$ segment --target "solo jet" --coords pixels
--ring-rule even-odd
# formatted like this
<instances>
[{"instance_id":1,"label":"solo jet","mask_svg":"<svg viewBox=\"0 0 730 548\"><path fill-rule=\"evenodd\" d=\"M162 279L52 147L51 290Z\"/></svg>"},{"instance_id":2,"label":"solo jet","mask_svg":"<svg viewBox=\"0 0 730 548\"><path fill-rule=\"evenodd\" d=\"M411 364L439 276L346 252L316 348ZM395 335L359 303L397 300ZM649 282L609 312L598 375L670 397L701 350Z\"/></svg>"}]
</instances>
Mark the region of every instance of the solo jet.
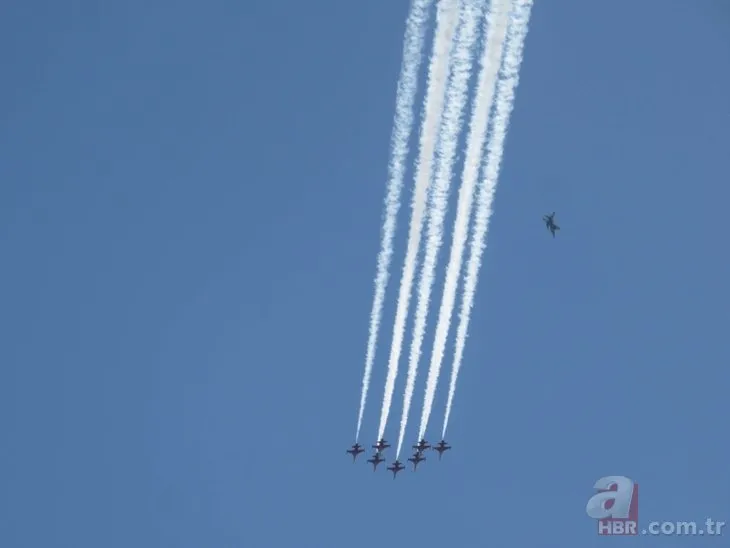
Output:
<instances>
[{"instance_id":1,"label":"solo jet","mask_svg":"<svg viewBox=\"0 0 730 548\"><path fill-rule=\"evenodd\" d=\"M543 220L545 223L548 230L552 233L553 237L555 237L555 232L561 228L555 224L554 220L555 212L551 213L553 214L543 216Z\"/></svg>"},{"instance_id":2,"label":"solo jet","mask_svg":"<svg viewBox=\"0 0 730 548\"><path fill-rule=\"evenodd\" d=\"M373 468L375 472L376 471L378 464L385 461L385 459L381 457L381 453L380 452L376 452L371 459L368 459L367 462L373 464Z\"/></svg>"},{"instance_id":3,"label":"solo jet","mask_svg":"<svg viewBox=\"0 0 730 548\"><path fill-rule=\"evenodd\" d=\"M380 453L385 449L390 447L390 445L385 440L381 438L376 444L371 447L375 449Z\"/></svg>"},{"instance_id":4,"label":"solo jet","mask_svg":"<svg viewBox=\"0 0 730 548\"><path fill-rule=\"evenodd\" d=\"M443 440L437 444L433 449L437 451L439 454L439 460L441 460L442 455L444 451L451 449L451 446L450 446Z\"/></svg>"},{"instance_id":5,"label":"solo jet","mask_svg":"<svg viewBox=\"0 0 730 548\"><path fill-rule=\"evenodd\" d=\"M417 445L413 445L412 448L416 450L419 454L421 454L427 449L431 447L425 440L426 439L421 439L421 440Z\"/></svg>"},{"instance_id":6,"label":"solo jet","mask_svg":"<svg viewBox=\"0 0 730 548\"><path fill-rule=\"evenodd\" d=\"M426 456L425 458L420 451L416 451L413 456L414 457L409 458L408 461L412 462L414 466L414 470L415 472L419 463L426 460Z\"/></svg>"},{"instance_id":7,"label":"solo jet","mask_svg":"<svg viewBox=\"0 0 730 548\"><path fill-rule=\"evenodd\" d=\"M397 473L405 468L406 467L402 465L399 460L396 460L393 465L387 468L388 470L393 472L394 478L394 480L397 474Z\"/></svg>"},{"instance_id":8,"label":"solo jet","mask_svg":"<svg viewBox=\"0 0 730 548\"><path fill-rule=\"evenodd\" d=\"M364 450L360 444L358 443L354 443L356 444L353 444L352 448L346 451L347 453L351 454L353 458L354 463L357 456L357 455L364 452Z\"/></svg>"}]
</instances>

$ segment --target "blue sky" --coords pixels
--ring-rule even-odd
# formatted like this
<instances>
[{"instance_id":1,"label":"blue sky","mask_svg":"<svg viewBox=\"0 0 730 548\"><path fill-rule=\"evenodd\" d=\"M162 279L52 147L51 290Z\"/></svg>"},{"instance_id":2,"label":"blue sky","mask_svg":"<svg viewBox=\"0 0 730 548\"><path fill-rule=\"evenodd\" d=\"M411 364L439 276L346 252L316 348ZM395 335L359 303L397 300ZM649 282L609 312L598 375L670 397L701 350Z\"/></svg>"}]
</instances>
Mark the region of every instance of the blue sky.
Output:
<instances>
[{"instance_id":1,"label":"blue sky","mask_svg":"<svg viewBox=\"0 0 730 548\"><path fill-rule=\"evenodd\" d=\"M593 546L630 541L598 538L584 507L599 476L627 475L641 484L640 520L730 520L727 424L730 305L727 226L730 102L730 10L721 0L581 2L553 0L536 3L466 353L448 436L454 450L396 479L351 462L344 450L353 441L407 2L403 0L284 2L128 2L113 3L9 2L0 9L0 257L0 545L15 548L373 546ZM361 442L370 444L376 432L402 255L397 255ZM387 437L395 441L406 365L402 366ZM445 397L442 380L428 437L439 436ZM562 230L553 241L540 218L553 209ZM408 217L403 207L396 245L402 252ZM697 539L662 538L662 546L696 545ZM417 384L413 415L419 417L424 378Z\"/></svg>"}]
</instances>

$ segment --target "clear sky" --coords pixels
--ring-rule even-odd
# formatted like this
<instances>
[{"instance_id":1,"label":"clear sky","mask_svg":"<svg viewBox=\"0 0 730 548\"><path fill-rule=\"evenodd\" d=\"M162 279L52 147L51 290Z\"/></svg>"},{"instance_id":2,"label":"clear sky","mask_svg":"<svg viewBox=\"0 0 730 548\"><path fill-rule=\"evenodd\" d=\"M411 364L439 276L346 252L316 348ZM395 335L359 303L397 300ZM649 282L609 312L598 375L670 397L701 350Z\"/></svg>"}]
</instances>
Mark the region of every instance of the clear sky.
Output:
<instances>
[{"instance_id":1,"label":"clear sky","mask_svg":"<svg viewBox=\"0 0 730 548\"><path fill-rule=\"evenodd\" d=\"M730 296L728 243L730 84L730 7L721 0L541 0L535 6L472 323L448 438L454 450L393 478L343 453L353 441L371 302L395 95L407 9L406 0L223 1L10 2L0 7L0 427L0 546L11 548L107 548L484 546L584 548L630 541L598 538L584 507L599 476L627 475L641 484L640 520L730 520L728 417ZM402 254L396 257L361 442L370 446L377 429ZM403 362L386 438L396 441L405 369ZM443 377L427 437L439 438L445 397ZM698 539L639 539L641 545L700 546ZM563 230L552 240L540 217L553 210ZM424 374L416 387L412 422L420 415ZM403 207L396 246L402 252L408 217ZM701 544L721 546L725 539L702 538Z\"/></svg>"}]
</instances>

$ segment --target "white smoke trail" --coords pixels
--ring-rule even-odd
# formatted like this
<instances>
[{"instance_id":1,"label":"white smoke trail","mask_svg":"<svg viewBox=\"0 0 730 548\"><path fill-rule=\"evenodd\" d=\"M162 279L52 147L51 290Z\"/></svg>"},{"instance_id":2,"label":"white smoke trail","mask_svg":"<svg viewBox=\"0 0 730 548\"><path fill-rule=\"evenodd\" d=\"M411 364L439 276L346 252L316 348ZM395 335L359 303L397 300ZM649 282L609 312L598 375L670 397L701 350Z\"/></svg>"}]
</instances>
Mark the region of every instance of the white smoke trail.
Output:
<instances>
[{"instance_id":1,"label":"white smoke trail","mask_svg":"<svg viewBox=\"0 0 730 548\"><path fill-rule=\"evenodd\" d=\"M418 81L418 73L422 62L425 33L429 10L433 0L413 0L407 21L404 42L404 52L397 89L395 118L393 132L391 138L391 153L381 245L377 261L377 271L375 281L375 293L371 312L365 364L355 439L357 443L361 427L374 360L384 299L389 277L389 269L392 258L397 216L400 206L400 197L402 188L409 141L413 124L413 111Z\"/></svg>"},{"instance_id":2,"label":"white smoke trail","mask_svg":"<svg viewBox=\"0 0 730 548\"><path fill-rule=\"evenodd\" d=\"M396 457L400 454L413 395L419 360L420 360L437 260L443 239L443 228L444 218L448 205L448 197L455 155L468 93L473 52L477 36L477 29L481 11L481 0L468 0L461 13L461 22L452 56L452 71L436 156L438 168L434 186L431 196L425 256L420 275L417 310L415 316L414 332L410 350L409 363Z\"/></svg>"},{"instance_id":3,"label":"white smoke trail","mask_svg":"<svg viewBox=\"0 0 730 548\"><path fill-rule=\"evenodd\" d=\"M431 177L431 170L436 136L439 125L444 99L448 69L448 60L458 13L456 0L441 0L438 7L436 28L432 56L428 71L428 80L423 119L420 136L419 156L417 161L414 194L411 205L412 211L407 249L402 275L395 320L378 435L378 439L382 439L389 413L398 369L414 274L421 236L424 214Z\"/></svg>"},{"instance_id":4,"label":"white smoke trail","mask_svg":"<svg viewBox=\"0 0 730 548\"><path fill-rule=\"evenodd\" d=\"M463 300L460 312L460 321L457 331L453 366L442 434L444 439L452 406L456 383L463 356L483 252L486 246L486 240L494 195L498 180L504 148L504 144L514 103L515 91L519 81L519 72L523 56L524 43L526 38L533 0L516 0L512 21L507 40L503 70L499 85L491 137L487 146L487 155L485 160L483 180L480 186L474 232L470 246L470 256L465 275Z\"/></svg>"},{"instance_id":5,"label":"white smoke trail","mask_svg":"<svg viewBox=\"0 0 730 548\"><path fill-rule=\"evenodd\" d=\"M470 121L467 148L457 206L457 213L454 225L452 243L438 319L427 380L418 438L423 439L430 416L454 307L459 274L461 270L462 260L468 234L469 222L482 152L486 138L489 119L509 18L509 0L493 0L484 20L484 33L486 37L480 65L479 81Z\"/></svg>"}]
</instances>

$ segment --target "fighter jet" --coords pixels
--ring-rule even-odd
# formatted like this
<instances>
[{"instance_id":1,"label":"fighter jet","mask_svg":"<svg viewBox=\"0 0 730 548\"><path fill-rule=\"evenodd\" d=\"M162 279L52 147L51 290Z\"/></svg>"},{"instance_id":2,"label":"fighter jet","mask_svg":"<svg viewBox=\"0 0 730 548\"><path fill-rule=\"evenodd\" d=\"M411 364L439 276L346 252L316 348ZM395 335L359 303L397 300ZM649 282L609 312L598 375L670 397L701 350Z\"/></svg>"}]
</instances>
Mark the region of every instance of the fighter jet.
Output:
<instances>
[{"instance_id":1,"label":"fighter jet","mask_svg":"<svg viewBox=\"0 0 730 548\"><path fill-rule=\"evenodd\" d=\"M368 459L367 462L373 464L373 468L375 472L376 471L378 464L385 461L385 459L381 457L381 453L380 452L376 452L371 459Z\"/></svg>"},{"instance_id":2,"label":"fighter jet","mask_svg":"<svg viewBox=\"0 0 730 548\"><path fill-rule=\"evenodd\" d=\"M390 445L385 440L381 438L376 444L371 447L375 449L380 453L385 449L390 447Z\"/></svg>"},{"instance_id":3,"label":"fighter jet","mask_svg":"<svg viewBox=\"0 0 730 548\"><path fill-rule=\"evenodd\" d=\"M424 450L425 450L431 447L425 440L426 439L421 439L421 440L417 445L413 445L412 448L416 450L419 454L422 454Z\"/></svg>"},{"instance_id":4,"label":"fighter jet","mask_svg":"<svg viewBox=\"0 0 730 548\"><path fill-rule=\"evenodd\" d=\"M422 452L416 451L413 456L414 457L409 458L408 461L412 462L414 466L414 470L415 472L419 463L426 460L426 457L422 456Z\"/></svg>"},{"instance_id":5,"label":"fighter jet","mask_svg":"<svg viewBox=\"0 0 730 548\"><path fill-rule=\"evenodd\" d=\"M554 220L555 212L551 213L553 214L548 215L544 215L543 220L545 223L548 230L552 233L553 237L555 237L555 232L561 228L555 224Z\"/></svg>"},{"instance_id":6,"label":"fighter jet","mask_svg":"<svg viewBox=\"0 0 730 548\"><path fill-rule=\"evenodd\" d=\"M394 480L397 474L397 473L405 468L406 467L402 465L399 460L396 460L393 465L387 468L388 470L393 472L394 478Z\"/></svg>"},{"instance_id":7,"label":"fighter jet","mask_svg":"<svg viewBox=\"0 0 730 548\"><path fill-rule=\"evenodd\" d=\"M357 455L364 452L364 450L360 444L358 443L354 443L356 444L353 444L352 448L346 451L347 453L351 454L353 458L354 463L357 456Z\"/></svg>"},{"instance_id":8,"label":"fighter jet","mask_svg":"<svg viewBox=\"0 0 730 548\"><path fill-rule=\"evenodd\" d=\"M451 446L450 446L443 440L437 444L433 449L437 451L439 454L439 460L441 460L442 455L444 451L451 449Z\"/></svg>"}]
</instances>

